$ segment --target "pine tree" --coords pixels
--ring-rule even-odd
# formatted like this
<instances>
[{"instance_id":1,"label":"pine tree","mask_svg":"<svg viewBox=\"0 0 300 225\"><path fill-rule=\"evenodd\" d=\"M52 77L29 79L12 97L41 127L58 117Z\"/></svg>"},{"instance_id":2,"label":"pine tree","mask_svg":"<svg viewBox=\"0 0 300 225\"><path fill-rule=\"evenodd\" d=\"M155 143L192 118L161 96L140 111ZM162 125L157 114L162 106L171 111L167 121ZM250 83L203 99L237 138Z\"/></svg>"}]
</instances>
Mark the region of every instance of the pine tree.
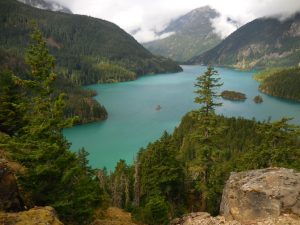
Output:
<instances>
[{"instance_id":1,"label":"pine tree","mask_svg":"<svg viewBox=\"0 0 300 225\"><path fill-rule=\"evenodd\" d=\"M57 75L53 71L55 64L55 60L53 56L49 54L49 52L46 46L46 42L43 39L42 33L38 28L36 23L34 21L33 24L34 31L31 35L31 43L29 47L26 52L25 61L30 67L30 72L31 78L34 82L32 84L38 94L42 94L46 96L52 93L51 86L55 80Z\"/></svg>"},{"instance_id":2,"label":"pine tree","mask_svg":"<svg viewBox=\"0 0 300 225\"><path fill-rule=\"evenodd\" d=\"M113 174L111 174L111 187L110 187L112 195L112 205L121 208L125 208L130 207L130 202L131 198L130 197L130 193L132 189L132 185L130 179L131 176L132 178L133 171L133 167L129 167L124 160L120 160L117 164L115 168L115 170Z\"/></svg>"},{"instance_id":3,"label":"pine tree","mask_svg":"<svg viewBox=\"0 0 300 225\"><path fill-rule=\"evenodd\" d=\"M64 138L61 133L62 128L73 125L74 119L65 119L64 116L65 103L64 98L65 94L61 93L58 97L53 94L53 84L57 76L53 71L55 66L55 58L49 54L46 44L36 24L33 24L34 31L31 36L31 44L26 53L25 59L30 68L29 77L30 75L30 81L26 83L30 88L32 99L29 103L28 107L30 110L26 117L30 117L28 125L24 127L24 133L36 137L37 139L44 138L50 138L54 141L63 140Z\"/></svg>"},{"instance_id":4,"label":"pine tree","mask_svg":"<svg viewBox=\"0 0 300 225\"><path fill-rule=\"evenodd\" d=\"M201 195L201 210L207 210L210 193L209 185L210 177L214 163L218 159L219 151L216 140L220 134L224 131L225 127L221 124L219 119L215 113L216 106L217 108L223 104L215 101L220 96L217 92L217 89L223 85L220 81L217 71L212 66L208 66L207 71L198 77L195 85L198 89L194 92L198 95L195 98L195 102L201 105L198 111L194 112L198 121L197 122L197 128L196 132L191 134L192 139L196 139L198 143L195 148L195 158L189 164L189 171L191 179L197 180L195 187L195 190L199 191Z\"/></svg>"},{"instance_id":5,"label":"pine tree","mask_svg":"<svg viewBox=\"0 0 300 225\"><path fill-rule=\"evenodd\" d=\"M289 167L292 166L297 165L297 161L300 154L300 148L295 144L299 141L300 130L299 126L294 125L290 124L291 118L282 118L281 120L273 122L263 123L258 126L257 132L262 135L263 139L262 144L256 147L255 154L253 154L253 158L255 158L255 165L260 168L275 166Z\"/></svg>"},{"instance_id":6,"label":"pine tree","mask_svg":"<svg viewBox=\"0 0 300 225\"><path fill-rule=\"evenodd\" d=\"M23 119L24 113L22 105L22 100L20 96L20 91L21 87L17 83L13 74L11 71L7 71L3 70L5 71L0 71L0 132L2 132L11 135L17 135L20 129L25 122Z\"/></svg>"},{"instance_id":7,"label":"pine tree","mask_svg":"<svg viewBox=\"0 0 300 225\"><path fill-rule=\"evenodd\" d=\"M221 78L217 77L218 73L212 66L208 66L206 72L197 78L197 82L195 83L195 87L199 88L194 92L198 95L195 98L194 102L197 103L201 104L201 108L199 110L200 113L206 115L204 116L209 116L210 114L214 114L215 110L215 108L222 105L222 103L219 103L215 102L215 98L221 97L219 96L221 95L217 94L216 89L223 85L223 83L219 83L220 79Z\"/></svg>"},{"instance_id":8,"label":"pine tree","mask_svg":"<svg viewBox=\"0 0 300 225\"><path fill-rule=\"evenodd\" d=\"M42 37L41 33L35 24L32 39L32 43L29 48L26 55L26 61L30 68L28 75L29 79L25 80L17 79L14 82L12 75L8 74L3 82L7 84L0 92L0 98L6 101L14 101L19 97L22 107L21 121L27 121L22 123L17 132L14 132L15 126L11 119L16 110L13 103L6 105L6 111L9 109L12 117L7 119L0 117L9 129L5 128L9 132L11 127L14 135L4 140L0 139L0 145L11 151L13 158L26 167L26 173L18 176L18 178L21 188L26 194L25 200L27 207L51 205L56 209L61 219L68 224L87 224L91 221L95 208L101 205L102 194L96 178L96 172L88 166L87 153L83 150L76 154L69 151L69 144L62 134L62 129L72 124L73 119L64 119L64 113L65 103L64 98L64 94L56 94L53 90L53 83L57 75L53 74L54 64L54 59L48 52L45 42ZM9 93L7 87L11 87L15 84L13 82L22 84L25 90L21 95L15 96L11 99L7 99Z\"/></svg>"},{"instance_id":9,"label":"pine tree","mask_svg":"<svg viewBox=\"0 0 300 225\"><path fill-rule=\"evenodd\" d=\"M168 206L163 196L151 196L145 207L145 222L150 225L161 225L168 224Z\"/></svg>"}]
</instances>

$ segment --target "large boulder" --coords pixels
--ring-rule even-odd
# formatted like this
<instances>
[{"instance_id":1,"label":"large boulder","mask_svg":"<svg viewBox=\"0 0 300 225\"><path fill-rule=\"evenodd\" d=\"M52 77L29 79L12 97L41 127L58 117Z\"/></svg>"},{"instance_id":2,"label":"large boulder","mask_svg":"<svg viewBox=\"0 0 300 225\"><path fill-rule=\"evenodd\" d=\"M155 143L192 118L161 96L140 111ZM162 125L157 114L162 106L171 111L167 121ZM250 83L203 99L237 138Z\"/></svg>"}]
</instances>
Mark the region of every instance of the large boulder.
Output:
<instances>
[{"instance_id":1,"label":"large boulder","mask_svg":"<svg viewBox=\"0 0 300 225\"><path fill-rule=\"evenodd\" d=\"M52 207L36 207L32 209L29 209L31 210L15 213L10 213L0 212L0 224L9 225L64 225L58 219L54 210Z\"/></svg>"},{"instance_id":2,"label":"large boulder","mask_svg":"<svg viewBox=\"0 0 300 225\"><path fill-rule=\"evenodd\" d=\"M209 214L204 212L200 212L188 214L180 218L175 219L169 224L174 225L259 225L300 225L300 173L295 172L294 170L281 168L270 168L266 169L262 169L236 173L232 173L224 188L220 210L222 216L213 217Z\"/></svg>"},{"instance_id":3,"label":"large boulder","mask_svg":"<svg viewBox=\"0 0 300 225\"><path fill-rule=\"evenodd\" d=\"M295 172L294 170L282 168L269 168L267 169L262 169L236 173L232 173L224 189L220 209L220 213L228 220L236 220L245 223L251 221L269 218L276 218L284 214L293 214L296 216L300 216L300 173Z\"/></svg>"}]
</instances>

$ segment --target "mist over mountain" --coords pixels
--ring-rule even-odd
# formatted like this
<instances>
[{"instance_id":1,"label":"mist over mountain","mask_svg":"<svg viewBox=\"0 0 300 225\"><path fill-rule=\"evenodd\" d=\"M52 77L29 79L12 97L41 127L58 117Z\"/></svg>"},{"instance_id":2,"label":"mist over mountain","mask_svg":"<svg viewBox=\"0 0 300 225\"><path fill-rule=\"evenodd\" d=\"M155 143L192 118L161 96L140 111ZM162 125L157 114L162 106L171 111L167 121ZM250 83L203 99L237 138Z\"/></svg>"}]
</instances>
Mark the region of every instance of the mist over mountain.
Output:
<instances>
[{"instance_id":1,"label":"mist over mountain","mask_svg":"<svg viewBox=\"0 0 300 225\"><path fill-rule=\"evenodd\" d=\"M235 67L241 69L248 69L261 67L282 66L296 66L300 61L300 15L299 13L287 19L283 20L275 18L263 18L257 19L243 26L231 34L218 45L212 49L189 60L188 63L195 64L210 64Z\"/></svg>"},{"instance_id":2,"label":"mist over mountain","mask_svg":"<svg viewBox=\"0 0 300 225\"><path fill-rule=\"evenodd\" d=\"M76 84L82 85L101 82L116 81L122 81L135 79L139 75L154 73L160 73L180 71L181 69L177 63L162 57L157 57L153 55L141 45L131 36L115 24L107 21L86 16L55 12L37 9L13 0L0 1L0 50L12 52L22 56L29 42L30 34L32 29L30 21L35 20L43 33L51 54L55 55L57 68Z\"/></svg>"},{"instance_id":3,"label":"mist over mountain","mask_svg":"<svg viewBox=\"0 0 300 225\"><path fill-rule=\"evenodd\" d=\"M68 13L72 14L72 11L68 8L57 2L49 0L18 0L18 1L34 7L36 8L48 10L53 11L58 11L66 13Z\"/></svg>"},{"instance_id":4,"label":"mist over mountain","mask_svg":"<svg viewBox=\"0 0 300 225\"><path fill-rule=\"evenodd\" d=\"M212 19L217 18L220 14L215 10L207 6L198 8L172 21L164 30L159 33L160 36L164 34L172 34L168 36L169 37L142 44L153 53L156 54L171 58L178 61L185 61L210 49L218 44L221 40L220 36L215 33L212 24Z\"/></svg>"}]
</instances>

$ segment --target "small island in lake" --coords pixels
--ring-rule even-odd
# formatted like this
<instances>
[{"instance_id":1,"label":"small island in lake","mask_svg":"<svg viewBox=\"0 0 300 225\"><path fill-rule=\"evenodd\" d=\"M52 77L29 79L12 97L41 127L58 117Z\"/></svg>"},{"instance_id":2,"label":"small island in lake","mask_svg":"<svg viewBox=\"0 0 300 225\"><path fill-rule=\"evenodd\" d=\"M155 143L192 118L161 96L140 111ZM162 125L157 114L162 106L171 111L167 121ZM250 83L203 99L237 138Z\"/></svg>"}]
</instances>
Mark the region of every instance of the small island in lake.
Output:
<instances>
[{"instance_id":1,"label":"small island in lake","mask_svg":"<svg viewBox=\"0 0 300 225\"><path fill-rule=\"evenodd\" d=\"M247 97L246 96L245 94L240 92L232 91L230 91L226 90L222 92L221 95L223 99L225 99L235 101L245 101Z\"/></svg>"},{"instance_id":2,"label":"small island in lake","mask_svg":"<svg viewBox=\"0 0 300 225\"><path fill-rule=\"evenodd\" d=\"M261 104L263 101L263 100L262 96L258 95L254 97L253 101L257 104Z\"/></svg>"}]
</instances>

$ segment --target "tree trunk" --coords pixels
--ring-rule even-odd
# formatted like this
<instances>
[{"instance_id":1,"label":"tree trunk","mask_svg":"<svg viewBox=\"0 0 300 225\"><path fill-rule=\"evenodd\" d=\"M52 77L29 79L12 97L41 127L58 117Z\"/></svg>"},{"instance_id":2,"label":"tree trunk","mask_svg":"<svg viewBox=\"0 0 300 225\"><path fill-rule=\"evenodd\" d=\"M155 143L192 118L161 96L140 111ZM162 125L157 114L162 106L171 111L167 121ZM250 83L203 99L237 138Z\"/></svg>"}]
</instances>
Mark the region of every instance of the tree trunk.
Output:
<instances>
[{"instance_id":1,"label":"tree trunk","mask_svg":"<svg viewBox=\"0 0 300 225\"><path fill-rule=\"evenodd\" d=\"M140 164L138 160L135 164L135 168L134 181L134 205L135 207L139 207L140 205L140 192L141 186L140 169Z\"/></svg>"}]
</instances>

